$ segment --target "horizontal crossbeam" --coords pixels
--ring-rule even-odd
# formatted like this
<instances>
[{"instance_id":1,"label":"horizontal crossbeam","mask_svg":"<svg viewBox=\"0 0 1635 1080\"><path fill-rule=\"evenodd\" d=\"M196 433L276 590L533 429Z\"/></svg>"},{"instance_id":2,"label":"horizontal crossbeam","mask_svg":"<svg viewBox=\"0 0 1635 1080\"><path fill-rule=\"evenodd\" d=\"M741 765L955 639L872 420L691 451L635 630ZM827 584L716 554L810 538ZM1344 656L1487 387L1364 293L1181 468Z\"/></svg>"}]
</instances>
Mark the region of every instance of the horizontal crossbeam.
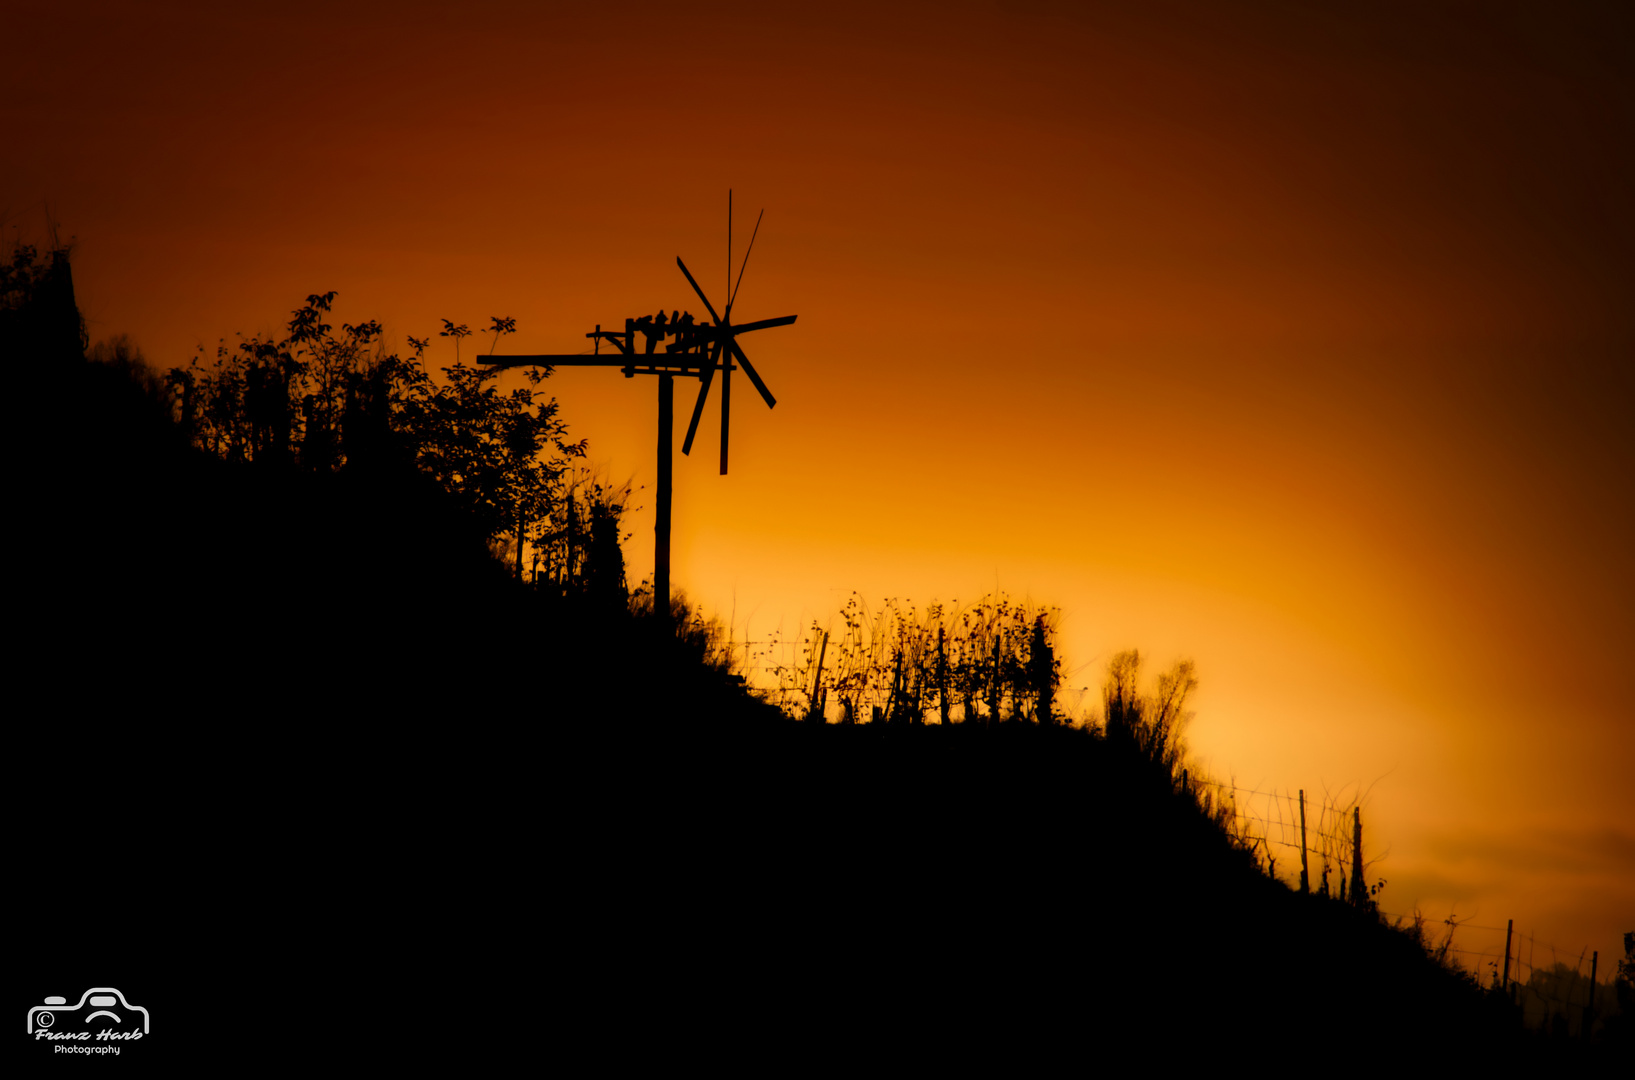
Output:
<instances>
[{"instance_id":1,"label":"horizontal crossbeam","mask_svg":"<svg viewBox=\"0 0 1635 1080\"><path fill-rule=\"evenodd\" d=\"M635 358L621 354L595 355L573 354L559 355L537 354L533 355L497 355L482 357L483 362L489 366L506 369L527 366L569 367L576 366L610 367L624 369L627 375L642 374L664 374L699 377L710 364L709 356L657 354Z\"/></svg>"}]
</instances>

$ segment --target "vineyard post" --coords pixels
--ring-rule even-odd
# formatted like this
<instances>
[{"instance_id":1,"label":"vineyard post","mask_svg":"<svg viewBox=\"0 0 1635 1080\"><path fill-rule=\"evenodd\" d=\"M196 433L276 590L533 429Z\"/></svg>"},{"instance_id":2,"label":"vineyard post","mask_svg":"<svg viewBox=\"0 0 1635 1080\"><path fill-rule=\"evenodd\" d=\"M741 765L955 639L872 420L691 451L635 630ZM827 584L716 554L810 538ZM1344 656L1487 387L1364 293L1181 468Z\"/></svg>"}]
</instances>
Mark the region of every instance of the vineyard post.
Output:
<instances>
[{"instance_id":1,"label":"vineyard post","mask_svg":"<svg viewBox=\"0 0 1635 1080\"><path fill-rule=\"evenodd\" d=\"M1358 907L1367 903L1367 890L1363 878L1362 847L1362 829L1360 821L1360 807L1354 807L1354 821L1350 897L1351 902Z\"/></svg>"},{"instance_id":2,"label":"vineyard post","mask_svg":"<svg viewBox=\"0 0 1635 1080\"><path fill-rule=\"evenodd\" d=\"M1513 919L1507 920L1506 944L1502 982L1502 990L1508 993L1512 942L1513 934Z\"/></svg>"},{"instance_id":3,"label":"vineyard post","mask_svg":"<svg viewBox=\"0 0 1635 1080\"><path fill-rule=\"evenodd\" d=\"M1303 895L1309 893L1309 878L1307 852L1307 842L1305 800L1304 789L1299 792L1301 840L1301 865L1300 890Z\"/></svg>"},{"instance_id":4,"label":"vineyard post","mask_svg":"<svg viewBox=\"0 0 1635 1080\"><path fill-rule=\"evenodd\" d=\"M820 645L820 650L810 698L808 719L814 723L822 722L823 716L823 703L820 698L822 674L825 659L828 633L823 630Z\"/></svg>"}]
</instances>

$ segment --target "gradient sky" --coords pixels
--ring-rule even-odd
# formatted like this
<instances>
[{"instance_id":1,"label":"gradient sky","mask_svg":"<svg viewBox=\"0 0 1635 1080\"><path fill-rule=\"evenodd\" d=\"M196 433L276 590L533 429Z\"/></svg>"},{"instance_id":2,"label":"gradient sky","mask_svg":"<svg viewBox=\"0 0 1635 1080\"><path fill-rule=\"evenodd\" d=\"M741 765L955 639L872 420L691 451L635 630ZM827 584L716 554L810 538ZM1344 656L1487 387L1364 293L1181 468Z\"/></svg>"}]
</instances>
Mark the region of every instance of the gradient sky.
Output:
<instances>
[{"instance_id":1,"label":"gradient sky","mask_svg":"<svg viewBox=\"0 0 1635 1080\"><path fill-rule=\"evenodd\" d=\"M849 5L560 5L10 3L0 53L0 210L16 236L40 239L45 207L77 241L76 287L93 339L126 332L162 367L236 333L274 332L308 293L335 289L340 319L380 318L397 338L508 314L520 325L505 351L577 352L592 325L696 303L673 262L681 254L715 298L723 291L727 189L736 191L738 254L761 206L767 214L735 313L741 320L798 313L799 323L744 339L780 404L771 413L738 382L729 477L716 476L717 412L676 470L675 582L755 641L831 618L849 594L969 601L994 588L1061 608L1070 684L1094 687L1111 652L1138 646L1159 666L1191 656L1202 677L1191 743L1213 774L1264 787L1370 791L1364 817L1387 910L1463 915L1611 958L1635 922L1635 710L1630 701L1635 534L1630 411L1635 385L1635 27L1628 4L1204 3ZM646 485L628 549L633 578L651 572L654 381L577 369L546 383L607 474Z\"/></svg>"}]
</instances>

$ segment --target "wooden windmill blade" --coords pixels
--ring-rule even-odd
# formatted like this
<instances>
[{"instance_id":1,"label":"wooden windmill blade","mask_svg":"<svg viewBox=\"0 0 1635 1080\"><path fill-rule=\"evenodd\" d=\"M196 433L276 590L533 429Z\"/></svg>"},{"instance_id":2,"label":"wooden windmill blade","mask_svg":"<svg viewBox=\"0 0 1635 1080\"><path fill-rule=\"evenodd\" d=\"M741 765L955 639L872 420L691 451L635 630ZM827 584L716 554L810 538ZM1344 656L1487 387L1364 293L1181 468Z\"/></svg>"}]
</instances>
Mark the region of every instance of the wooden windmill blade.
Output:
<instances>
[{"instance_id":1,"label":"wooden windmill blade","mask_svg":"<svg viewBox=\"0 0 1635 1080\"><path fill-rule=\"evenodd\" d=\"M734 338L730 338L731 351L765 401L769 408L775 407L776 400L764 383ZM794 317L789 317L790 322L794 322Z\"/></svg>"},{"instance_id":2,"label":"wooden windmill blade","mask_svg":"<svg viewBox=\"0 0 1635 1080\"><path fill-rule=\"evenodd\" d=\"M785 316L756 322L732 328L732 335L718 340L707 365L703 367L700 387L681 452L689 456L705 404L724 350L730 342L731 351L769 407L775 407L776 400L734 338L737 334L754 330L793 324L798 316Z\"/></svg>"},{"instance_id":3,"label":"wooden windmill blade","mask_svg":"<svg viewBox=\"0 0 1635 1080\"><path fill-rule=\"evenodd\" d=\"M741 285L744 271L747 267L747 261L752 251L761 221L764 217L764 207L758 217L751 241L744 258L736 284L733 284L727 300L726 316L729 320L731 311L735 303L737 293ZM730 276L730 191L729 194L729 261L728 268Z\"/></svg>"},{"instance_id":4,"label":"wooden windmill blade","mask_svg":"<svg viewBox=\"0 0 1635 1080\"><path fill-rule=\"evenodd\" d=\"M776 401L736 341L736 334L778 325L786 325L794 322L796 317L790 316L777 319L765 320L730 329L727 343L730 350L729 363L732 356L736 357L769 408L775 407ZM744 273L764 216L764 207L759 215L736 282L728 299L725 321L730 324L730 315L740 289ZM723 452L723 475L725 472L725 453ZM729 191L729 216L730 212L730 195Z\"/></svg>"},{"instance_id":5,"label":"wooden windmill blade","mask_svg":"<svg viewBox=\"0 0 1635 1080\"><path fill-rule=\"evenodd\" d=\"M716 366L720 361L722 346L718 341L712 353L709 365L704 368L700 380L700 387L689 423L682 450L684 455L689 455L696 435Z\"/></svg>"},{"instance_id":6,"label":"wooden windmill blade","mask_svg":"<svg viewBox=\"0 0 1635 1080\"><path fill-rule=\"evenodd\" d=\"M731 327L734 336L756 330L793 324L799 316L787 316L761 320Z\"/></svg>"},{"instance_id":7,"label":"wooden windmill blade","mask_svg":"<svg viewBox=\"0 0 1635 1080\"><path fill-rule=\"evenodd\" d=\"M679 255L676 260L677 264L717 325L721 324L722 320L721 316L717 313Z\"/></svg>"},{"instance_id":8,"label":"wooden windmill blade","mask_svg":"<svg viewBox=\"0 0 1635 1080\"><path fill-rule=\"evenodd\" d=\"M728 452L730 429L730 375L733 368L732 340L730 326L730 320L734 290L731 270L732 252L732 193L729 187L727 227L726 304L723 316L719 321L723 334L720 351L722 384L721 388L720 475L726 475L728 471Z\"/></svg>"},{"instance_id":9,"label":"wooden windmill blade","mask_svg":"<svg viewBox=\"0 0 1635 1080\"><path fill-rule=\"evenodd\" d=\"M741 365L769 408L775 407L776 400L731 334L723 334L714 347L709 362L702 370L700 385L682 448L683 455L690 455L707 398L717 370L721 372L722 438L722 475L726 474L728 456L726 448L730 438L730 374L734 367L733 360ZM786 317L778 320L768 320L781 325L793 322L795 317Z\"/></svg>"}]
</instances>

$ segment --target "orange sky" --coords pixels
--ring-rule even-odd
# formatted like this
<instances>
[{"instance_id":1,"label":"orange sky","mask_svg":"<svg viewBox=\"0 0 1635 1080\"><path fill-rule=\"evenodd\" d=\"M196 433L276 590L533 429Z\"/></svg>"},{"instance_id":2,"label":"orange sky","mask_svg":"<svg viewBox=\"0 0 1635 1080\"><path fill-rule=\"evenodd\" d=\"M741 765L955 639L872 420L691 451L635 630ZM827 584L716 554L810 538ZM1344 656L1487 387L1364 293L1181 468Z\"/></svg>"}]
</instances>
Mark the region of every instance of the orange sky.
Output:
<instances>
[{"instance_id":1,"label":"orange sky","mask_svg":"<svg viewBox=\"0 0 1635 1080\"><path fill-rule=\"evenodd\" d=\"M1619 5L1353 5L1261 4L1144 3L1138 16L1084 4L852 5L781 16L765 6L646 5L590 14L520 4L378 5L8 4L0 77L0 208L25 238L38 233L42 201L79 241L75 283L94 338L125 331L165 367L234 332L274 331L309 292L336 289L341 319L381 318L397 336L506 314L519 320L508 351L577 351L592 324L695 303L672 261L682 254L714 297L722 291L726 189L736 190L739 255L757 209L768 208L736 313L742 320L797 313L800 323L744 339L780 404L770 413L739 382L730 477L715 476L716 411L676 473L676 583L755 639L829 618L849 594L971 600L994 587L1064 608L1063 643L1074 685L1095 685L1111 652L1138 645L1160 665L1193 656L1203 679L1192 743L1213 772L1276 788L1373 786L1366 815L1387 909L1459 913L1611 957L1635 920L1635 737L1628 691L1635 528L1629 412L1635 351L1635 27ZM579 369L548 384L608 472L653 483L653 381ZM651 571L651 512L633 514L632 575Z\"/></svg>"}]
</instances>

